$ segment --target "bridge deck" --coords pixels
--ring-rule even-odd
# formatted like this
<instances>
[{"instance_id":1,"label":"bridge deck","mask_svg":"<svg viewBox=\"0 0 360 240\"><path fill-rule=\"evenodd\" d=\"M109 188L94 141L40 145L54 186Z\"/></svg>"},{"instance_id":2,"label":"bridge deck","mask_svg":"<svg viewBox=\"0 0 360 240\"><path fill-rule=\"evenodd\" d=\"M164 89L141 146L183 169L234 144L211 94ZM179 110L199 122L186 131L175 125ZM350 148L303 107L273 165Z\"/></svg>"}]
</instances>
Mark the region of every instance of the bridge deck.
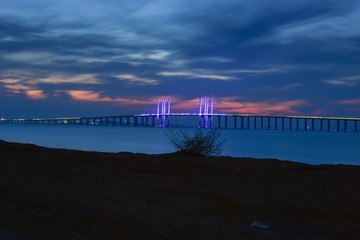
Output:
<instances>
[{"instance_id":1,"label":"bridge deck","mask_svg":"<svg viewBox=\"0 0 360 240\"><path fill-rule=\"evenodd\" d=\"M87 117L44 118L24 119L1 119L0 123L12 123L35 124L73 124L96 125L131 126L167 127L170 127L170 119L174 117L199 117L198 128L235 128L244 129L267 130L297 130L312 131L317 130L321 131L350 132L358 132L360 120L360 118L338 117L303 116L289 116L267 115L237 114L215 113L215 114L183 113L172 113L168 114L145 114L127 115L109 116ZM217 123L215 124L214 118L217 118ZM234 119L231 121L228 119Z\"/></svg>"}]
</instances>

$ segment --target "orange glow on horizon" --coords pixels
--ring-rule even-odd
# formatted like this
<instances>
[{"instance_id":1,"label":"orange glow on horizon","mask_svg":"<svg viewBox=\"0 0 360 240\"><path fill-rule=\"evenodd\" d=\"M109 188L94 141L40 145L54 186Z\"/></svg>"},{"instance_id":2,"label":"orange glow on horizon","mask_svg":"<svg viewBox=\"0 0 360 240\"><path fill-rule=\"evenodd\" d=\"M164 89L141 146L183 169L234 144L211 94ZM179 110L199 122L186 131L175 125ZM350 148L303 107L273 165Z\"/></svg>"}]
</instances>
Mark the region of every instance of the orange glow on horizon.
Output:
<instances>
[{"instance_id":1,"label":"orange glow on horizon","mask_svg":"<svg viewBox=\"0 0 360 240\"><path fill-rule=\"evenodd\" d=\"M278 113L291 114L297 114L300 113L293 108L304 106L308 106L309 104L306 100L280 101L273 101L251 102L243 102L237 97L226 97L224 98L214 98L214 106L215 112L222 113L231 113L254 114L274 114ZM172 106L172 110L179 110L184 111L192 109L197 109L199 104L199 98L176 102Z\"/></svg>"},{"instance_id":2,"label":"orange glow on horizon","mask_svg":"<svg viewBox=\"0 0 360 240\"><path fill-rule=\"evenodd\" d=\"M130 98L126 98L114 97L114 98L107 96L101 96L102 92L98 92L83 90L69 90L65 91L72 99L78 101L97 102L101 102L114 103L120 105L148 105L155 104L154 98L152 98L141 100L135 99L134 97Z\"/></svg>"}]
</instances>

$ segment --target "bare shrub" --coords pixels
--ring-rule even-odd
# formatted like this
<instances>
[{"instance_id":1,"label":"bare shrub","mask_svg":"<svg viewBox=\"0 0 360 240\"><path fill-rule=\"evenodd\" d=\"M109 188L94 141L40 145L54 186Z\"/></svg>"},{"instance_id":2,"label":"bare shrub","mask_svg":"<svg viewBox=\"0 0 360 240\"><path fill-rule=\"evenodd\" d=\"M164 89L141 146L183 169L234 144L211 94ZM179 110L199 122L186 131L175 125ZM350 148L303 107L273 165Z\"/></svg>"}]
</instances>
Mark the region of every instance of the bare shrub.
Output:
<instances>
[{"instance_id":1,"label":"bare shrub","mask_svg":"<svg viewBox=\"0 0 360 240\"><path fill-rule=\"evenodd\" d=\"M197 129L192 135L185 129L181 128L174 132L172 131L167 131L166 135L170 141L170 142L177 150L191 154L197 155L208 156L218 156L222 151L222 147L226 140L219 140L221 133L220 129Z\"/></svg>"}]
</instances>

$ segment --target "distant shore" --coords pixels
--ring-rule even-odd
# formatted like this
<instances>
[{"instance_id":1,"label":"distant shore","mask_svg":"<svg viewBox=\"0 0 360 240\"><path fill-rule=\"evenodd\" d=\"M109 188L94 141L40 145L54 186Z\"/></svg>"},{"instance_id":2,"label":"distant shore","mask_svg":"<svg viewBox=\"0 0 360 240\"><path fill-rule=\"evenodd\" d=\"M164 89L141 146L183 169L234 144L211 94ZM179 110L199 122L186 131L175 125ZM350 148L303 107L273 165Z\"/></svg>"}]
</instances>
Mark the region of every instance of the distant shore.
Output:
<instances>
[{"instance_id":1,"label":"distant shore","mask_svg":"<svg viewBox=\"0 0 360 240\"><path fill-rule=\"evenodd\" d=\"M0 141L0 164L1 198L0 239L137 239L360 239L360 166L340 165L311 165L268 159L218 157L208 158L186 155L178 153L154 155L127 153L106 153L44 148L29 144L12 143Z\"/></svg>"}]
</instances>

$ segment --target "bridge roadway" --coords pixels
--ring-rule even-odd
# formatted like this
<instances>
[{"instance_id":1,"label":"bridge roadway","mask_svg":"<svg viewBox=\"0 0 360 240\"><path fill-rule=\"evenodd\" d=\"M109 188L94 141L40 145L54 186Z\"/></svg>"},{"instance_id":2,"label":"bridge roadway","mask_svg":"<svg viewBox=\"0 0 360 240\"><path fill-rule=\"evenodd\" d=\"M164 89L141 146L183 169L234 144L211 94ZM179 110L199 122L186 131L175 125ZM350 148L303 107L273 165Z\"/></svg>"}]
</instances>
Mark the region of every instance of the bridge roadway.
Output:
<instances>
[{"instance_id":1,"label":"bridge roadway","mask_svg":"<svg viewBox=\"0 0 360 240\"><path fill-rule=\"evenodd\" d=\"M198 128L225 128L244 129L267 130L282 130L305 131L352 132L358 132L359 126L360 118L328 117L306 116L268 116L244 114L203 114L199 117L199 113L172 113L170 114L147 114L125 115L113 116L91 117L76 117L54 118L15 119L1 119L0 123L38 124L69 124L92 125L132 126L161 127L170 127L170 118L177 117L198 117L199 121Z\"/></svg>"}]
</instances>

